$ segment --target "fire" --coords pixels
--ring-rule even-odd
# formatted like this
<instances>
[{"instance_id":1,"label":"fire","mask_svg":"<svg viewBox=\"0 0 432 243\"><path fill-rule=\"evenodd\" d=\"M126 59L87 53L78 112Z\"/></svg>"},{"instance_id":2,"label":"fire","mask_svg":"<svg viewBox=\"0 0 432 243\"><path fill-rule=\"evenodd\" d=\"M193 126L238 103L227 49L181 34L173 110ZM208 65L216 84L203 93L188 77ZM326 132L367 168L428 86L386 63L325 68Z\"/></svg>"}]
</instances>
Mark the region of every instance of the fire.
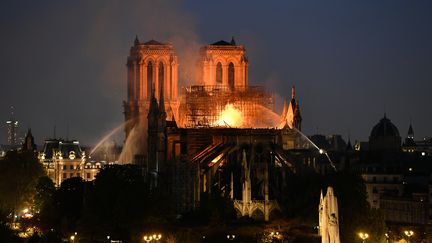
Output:
<instances>
[{"instance_id":1,"label":"fire","mask_svg":"<svg viewBox=\"0 0 432 243\"><path fill-rule=\"evenodd\" d=\"M227 104L224 109L221 113L217 122L217 125L221 126L240 127L243 125L243 118L242 113L239 109L235 108L233 104Z\"/></svg>"}]
</instances>

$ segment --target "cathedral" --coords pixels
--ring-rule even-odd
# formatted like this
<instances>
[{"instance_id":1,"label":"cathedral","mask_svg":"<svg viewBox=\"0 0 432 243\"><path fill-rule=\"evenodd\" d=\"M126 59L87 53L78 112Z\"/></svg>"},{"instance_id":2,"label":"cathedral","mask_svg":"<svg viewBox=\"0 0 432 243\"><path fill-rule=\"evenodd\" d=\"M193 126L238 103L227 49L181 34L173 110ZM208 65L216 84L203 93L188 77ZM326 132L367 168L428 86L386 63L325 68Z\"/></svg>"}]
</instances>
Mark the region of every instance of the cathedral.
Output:
<instances>
[{"instance_id":1,"label":"cathedral","mask_svg":"<svg viewBox=\"0 0 432 243\"><path fill-rule=\"evenodd\" d=\"M201 47L196 65L197 79L179 92L178 58L172 44L151 40L143 43L136 38L127 59L127 99L124 104L126 142L132 136L131 131L139 125L144 132L138 135L147 142L134 152L132 161L126 161L141 165L149 179L152 187L168 192L173 198L176 211L183 212L194 210L199 204L202 194L214 191L228 195L232 199L238 216L246 216L261 220L269 221L280 209L277 201L285 196L281 193L285 186L286 177L301 170L303 166L315 163L314 154L299 157L297 152L308 151L309 145L302 137L300 130L302 120L299 104L295 97L294 86L291 91L291 99L284 103L282 114L274 113L274 97L261 86L250 86L248 80L248 61L244 46L236 44L234 38L229 42L223 40Z\"/></svg>"}]
</instances>

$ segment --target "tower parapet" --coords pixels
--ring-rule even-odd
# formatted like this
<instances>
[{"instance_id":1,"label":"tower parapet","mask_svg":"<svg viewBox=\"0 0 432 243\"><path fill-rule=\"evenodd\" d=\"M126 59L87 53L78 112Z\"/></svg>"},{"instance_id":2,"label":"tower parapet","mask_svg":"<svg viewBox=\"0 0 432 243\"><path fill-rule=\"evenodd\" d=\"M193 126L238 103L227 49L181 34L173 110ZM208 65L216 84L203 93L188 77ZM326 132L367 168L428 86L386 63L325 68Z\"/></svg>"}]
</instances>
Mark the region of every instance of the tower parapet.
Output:
<instances>
[{"instance_id":1,"label":"tower parapet","mask_svg":"<svg viewBox=\"0 0 432 243\"><path fill-rule=\"evenodd\" d=\"M198 63L198 84L203 85L208 85L227 86L232 90L246 88L248 85L248 60L246 56L246 52L244 46L235 44L235 42L233 38L230 43L222 40L205 46L200 49L200 59Z\"/></svg>"}]
</instances>

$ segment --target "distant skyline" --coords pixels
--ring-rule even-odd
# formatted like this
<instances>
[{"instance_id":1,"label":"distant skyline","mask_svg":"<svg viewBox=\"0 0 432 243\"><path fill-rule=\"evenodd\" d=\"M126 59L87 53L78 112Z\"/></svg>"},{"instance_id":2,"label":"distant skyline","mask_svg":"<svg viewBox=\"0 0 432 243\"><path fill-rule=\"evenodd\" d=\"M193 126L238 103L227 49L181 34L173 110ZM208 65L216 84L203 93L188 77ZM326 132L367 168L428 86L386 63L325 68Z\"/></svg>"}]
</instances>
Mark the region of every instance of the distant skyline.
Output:
<instances>
[{"instance_id":1,"label":"distant skyline","mask_svg":"<svg viewBox=\"0 0 432 243\"><path fill-rule=\"evenodd\" d=\"M30 128L39 146L46 137L52 137L54 125L58 137L65 138L69 129L69 137L87 145L94 144L124 120L122 102L126 97L126 58L136 35L143 41L154 39L163 42L172 42L180 60L180 82L185 86L193 76L194 60L200 46L224 39L229 41L233 35L237 43L245 46L249 60L249 80L252 85L264 85L276 95L277 103L276 112L280 113L282 98L290 98L291 85L295 85L303 118L302 131L307 134L341 134L346 140L349 133L352 140L368 140L372 128L385 114L398 128L402 138L406 137L411 119L416 139L432 135L432 112L429 106L432 102L432 1L407 1L401 0L367 1L288 1L272 2L252 1L243 2L222 0L214 2L202 1L114 1L11 1L7 0L0 3L0 72L1 76L0 107L0 143L5 144L7 140L6 122L10 117L10 105L15 106L14 115L20 123L20 135ZM117 142L123 141L117 136Z\"/></svg>"}]
</instances>

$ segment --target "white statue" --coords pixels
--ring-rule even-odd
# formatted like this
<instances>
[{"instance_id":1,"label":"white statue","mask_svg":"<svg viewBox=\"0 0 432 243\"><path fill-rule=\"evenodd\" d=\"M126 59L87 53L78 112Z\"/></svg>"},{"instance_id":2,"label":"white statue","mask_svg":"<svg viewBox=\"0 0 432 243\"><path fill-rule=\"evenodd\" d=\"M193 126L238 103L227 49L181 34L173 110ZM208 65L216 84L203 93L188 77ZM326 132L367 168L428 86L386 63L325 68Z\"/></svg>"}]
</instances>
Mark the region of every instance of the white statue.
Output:
<instances>
[{"instance_id":1,"label":"white statue","mask_svg":"<svg viewBox=\"0 0 432 243\"><path fill-rule=\"evenodd\" d=\"M339 230L339 220L337 199L335 195L332 187L328 187L326 196L324 198L321 190L319 209L319 233L322 238L322 243L340 243Z\"/></svg>"}]
</instances>

